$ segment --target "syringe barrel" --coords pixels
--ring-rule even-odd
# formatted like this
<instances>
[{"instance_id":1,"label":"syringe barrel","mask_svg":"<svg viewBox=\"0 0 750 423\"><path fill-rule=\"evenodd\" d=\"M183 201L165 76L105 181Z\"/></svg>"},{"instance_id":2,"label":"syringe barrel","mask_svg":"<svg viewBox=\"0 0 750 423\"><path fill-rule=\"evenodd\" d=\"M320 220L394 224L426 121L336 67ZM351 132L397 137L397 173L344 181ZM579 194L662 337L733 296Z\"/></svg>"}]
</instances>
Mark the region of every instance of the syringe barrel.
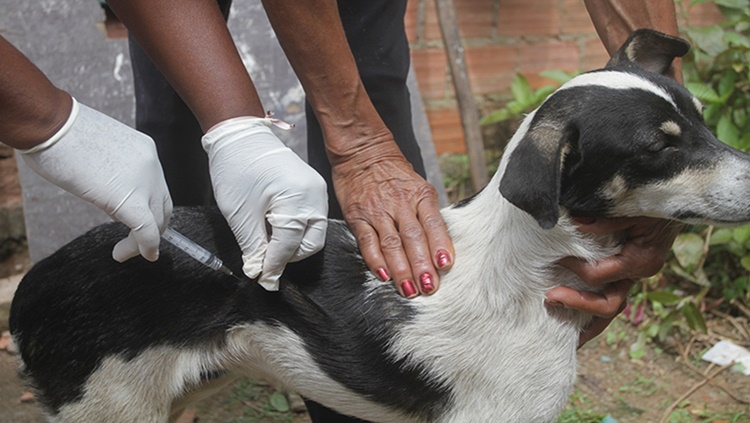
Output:
<instances>
[{"instance_id":1,"label":"syringe barrel","mask_svg":"<svg viewBox=\"0 0 750 423\"><path fill-rule=\"evenodd\" d=\"M213 270L220 270L223 264L220 259L191 240L168 226L162 235L163 238L179 249Z\"/></svg>"}]
</instances>

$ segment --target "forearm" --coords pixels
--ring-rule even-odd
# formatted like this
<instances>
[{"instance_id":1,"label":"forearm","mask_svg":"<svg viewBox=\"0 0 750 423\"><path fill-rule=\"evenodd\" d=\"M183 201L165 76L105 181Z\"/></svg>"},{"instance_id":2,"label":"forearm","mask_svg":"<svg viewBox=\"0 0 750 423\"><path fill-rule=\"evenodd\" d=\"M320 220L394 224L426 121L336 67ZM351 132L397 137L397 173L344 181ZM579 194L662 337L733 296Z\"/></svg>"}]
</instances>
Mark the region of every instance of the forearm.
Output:
<instances>
[{"instance_id":1,"label":"forearm","mask_svg":"<svg viewBox=\"0 0 750 423\"><path fill-rule=\"evenodd\" d=\"M372 104L360 79L356 64L348 44L338 13L336 1L322 0L295 2L284 0L263 0L264 6L283 49L303 86L322 128L329 157L333 165L349 159L355 154L375 159L379 155L401 155L388 130ZM365 149L371 154L361 154Z\"/></svg>"},{"instance_id":2,"label":"forearm","mask_svg":"<svg viewBox=\"0 0 750 423\"><path fill-rule=\"evenodd\" d=\"M108 4L126 26L156 65L194 113L204 131L226 119L242 116L264 116L264 111L256 90L235 47L220 10L214 0L109 0Z\"/></svg>"},{"instance_id":3,"label":"forearm","mask_svg":"<svg viewBox=\"0 0 750 423\"><path fill-rule=\"evenodd\" d=\"M43 142L51 137L63 126L71 112L72 100L68 94L54 86L44 74L20 52L0 35L0 105L0 141L14 148L27 149Z\"/></svg>"},{"instance_id":4,"label":"forearm","mask_svg":"<svg viewBox=\"0 0 750 423\"><path fill-rule=\"evenodd\" d=\"M614 53L634 30L641 28L649 28L674 36L678 35L675 6L673 0L650 0L646 1L626 0L583 0L598 34L610 55Z\"/></svg>"}]
</instances>

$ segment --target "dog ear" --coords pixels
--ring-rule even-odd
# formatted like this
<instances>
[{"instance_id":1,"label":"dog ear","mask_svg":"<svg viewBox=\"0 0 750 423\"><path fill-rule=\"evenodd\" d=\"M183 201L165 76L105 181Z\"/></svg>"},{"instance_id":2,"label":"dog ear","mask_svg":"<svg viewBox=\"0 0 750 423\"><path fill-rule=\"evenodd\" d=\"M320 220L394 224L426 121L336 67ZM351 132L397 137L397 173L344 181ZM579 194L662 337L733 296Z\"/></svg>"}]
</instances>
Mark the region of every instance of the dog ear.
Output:
<instances>
[{"instance_id":1,"label":"dog ear","mask_svg":"<svg viewBox=\"0 0 750 423\"><path fill-rule=\"evenodd\" d=\"M501 180L499 189L504 198L517 207L533 216L542 228L550 229L555 226L559 218L559 204L562 162L569 138L573 135L571 130L559 128L549 124L540 123L531 128L512 152Z\"/></svg>"},{"instance_id":2,"label":"dog ear","mask_svg":"<svg viewBox=\"0 0 750 423\"><path fill-rule=\"evenodd\" d=\"M605 68L609 68L625 64L634 64L650 72L665 74L669 69L675 57L681 57L688 53L690 45L686 40L649 29L638 29L632 33L607 64Z\"/></svg>"}]
</instances>

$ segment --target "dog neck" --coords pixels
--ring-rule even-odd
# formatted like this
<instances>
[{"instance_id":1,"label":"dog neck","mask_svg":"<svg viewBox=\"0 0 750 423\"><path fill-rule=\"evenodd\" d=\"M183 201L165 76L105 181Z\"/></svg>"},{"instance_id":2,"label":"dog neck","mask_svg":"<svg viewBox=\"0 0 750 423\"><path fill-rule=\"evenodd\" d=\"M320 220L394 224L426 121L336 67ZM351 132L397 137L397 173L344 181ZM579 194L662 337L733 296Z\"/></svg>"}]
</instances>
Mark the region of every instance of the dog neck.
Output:
<instances>
[{"instance_id":1,"label":"dog neck","mask_svg":"<svg viewBox=\"0 0 750 423\"><path fill-rule=\"evenodd\" d=\"M443 214L456 250L455 265L449 274L460 273L461 277L454 280L467 281L462 289L473 290L473 296L491 301L498 299L515 302L542 302L546 292L555 286L564 285L580 289L592 289L570 272L557 265L558 261L565 257L576 257L593 262L613 254L617 250L611 238L598 238L579 232L562 206L559 221L552 229L542 229L535 219L503 198L498 188L502 173L498 171L488 185L470 201L444 209ZM453 278L447 274L448 280L440 286L444 290Z\"/></svg>"}]
</instances>

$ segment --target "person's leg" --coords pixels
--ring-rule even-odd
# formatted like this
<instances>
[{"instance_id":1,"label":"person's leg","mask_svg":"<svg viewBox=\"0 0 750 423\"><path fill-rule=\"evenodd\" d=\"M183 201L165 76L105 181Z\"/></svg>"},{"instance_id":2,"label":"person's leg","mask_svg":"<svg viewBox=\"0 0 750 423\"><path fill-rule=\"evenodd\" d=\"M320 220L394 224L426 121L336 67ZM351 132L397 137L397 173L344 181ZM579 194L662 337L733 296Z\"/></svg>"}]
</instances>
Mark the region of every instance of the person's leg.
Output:
<instances>
[{"instance_id":1,"label":"person's leg","mask_svg":"<svg viewBox=\"0 0 750 423\"><path fill-rule=\"evenodd\" d=\"M425 170L420 151L413 129L409 92L406 84L409 67L409 47L404 28L405 0L339 0L338 5L342 21L364 85L376 109L392 133L403 153L420 175L425 176ZM343 216L333 190L330 165L326 155L321 129L308 103L306 107L308 161L327 181L329 193L329 217L339 219ZM305 400L313 423L352 423L365 421L339 414L316 403Z\"/></svg>"},{"instance_id":2,"label":"person's leg","mask_svg":"<svg viewBox=\"0 0 750 423\"><path fill-rule=\"evenodd\" d=\"M339 0L338 5L343 25L365 87L376 109L391 132L405 157L412 165L417 173L425 177L426 173L421 154L413 129L409 92L407 86L407 77L410 64L408 42L404 29L405 0L373 0L369 1ZM344 218L334 193L330 165L326 155L322 133L311 107L306 104L308 163L322 175L328 184L329 208L329 218Z\"/></svg>"},{"instance_id":3,"label":"person's leg","mask_svg":"<svg viewBox=\"0 0 750 423\"><path fill-rule=\"evenodd\" d=\"M214 203L212 188L209 175L207 157L201 145L202 131L196 119L188 107L170 85L132 36L129 36L130 53L134 78L134 87L136 103L136 128L152 137L155 141L158 153L173 202L174 206L195 205L205 205ZM218 0L226 19L228 16L231 0Z\"/></svg>"}]
</instances>

